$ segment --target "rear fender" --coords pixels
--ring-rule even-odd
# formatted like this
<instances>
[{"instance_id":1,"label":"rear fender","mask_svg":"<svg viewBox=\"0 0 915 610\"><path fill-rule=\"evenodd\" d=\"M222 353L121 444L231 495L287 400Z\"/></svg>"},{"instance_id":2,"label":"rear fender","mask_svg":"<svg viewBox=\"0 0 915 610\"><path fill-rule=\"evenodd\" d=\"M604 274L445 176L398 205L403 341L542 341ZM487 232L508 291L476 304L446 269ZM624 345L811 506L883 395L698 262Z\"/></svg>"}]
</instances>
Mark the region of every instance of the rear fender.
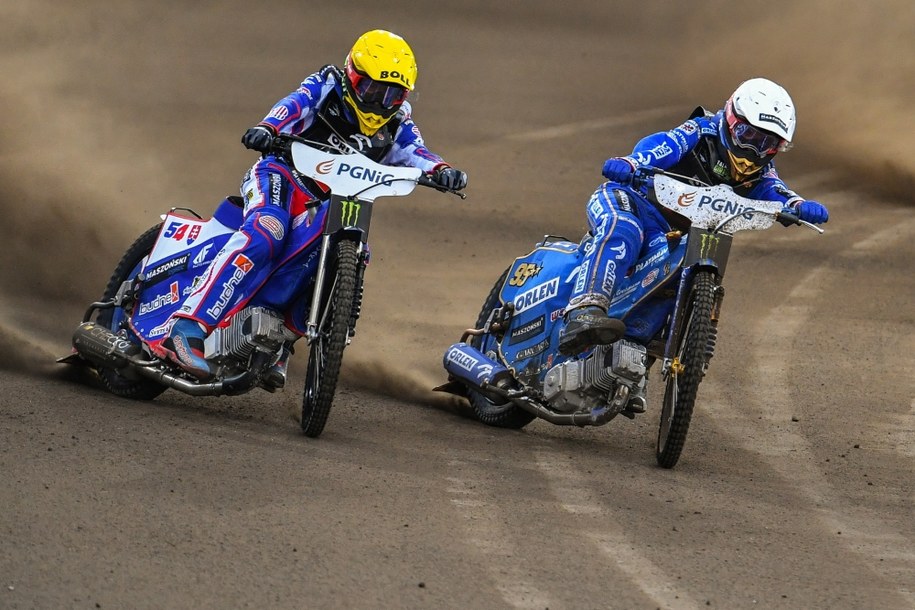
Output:
<instances>
[{"instance_id":1,"label":"rear fender","mask_svg":"<svg viewBox=\"0 0 915 610\"><path fill-rule=\"evenodd\" d=\"M525 378L529 381L544 374L547 368L560 361L561 357L555 351L561 324L555 324L561 319L572 292L583 257L578 244L565 240L539 244L529 255L517 258L510 268L500 292L500 301L513 309L511 320L496 350L500 359L516 377ZM483 352L496 346L483 342Z\"/></svg>"}]
</instances>

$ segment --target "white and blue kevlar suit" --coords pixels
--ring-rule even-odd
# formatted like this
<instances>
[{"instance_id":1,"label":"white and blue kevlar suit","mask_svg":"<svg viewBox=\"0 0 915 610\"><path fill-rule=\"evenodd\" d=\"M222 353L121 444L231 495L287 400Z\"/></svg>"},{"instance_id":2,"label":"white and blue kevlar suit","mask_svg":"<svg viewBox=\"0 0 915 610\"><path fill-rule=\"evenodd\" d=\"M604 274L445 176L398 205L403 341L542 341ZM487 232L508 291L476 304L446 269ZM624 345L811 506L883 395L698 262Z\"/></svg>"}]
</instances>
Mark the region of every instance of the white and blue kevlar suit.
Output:
<instances>
[{"instance_id":1,"label":"white and blue kevlar suit","mask_svg":"<svg viewBox=\"0 0 915 610\"><path fill-rule=\"evenodd\" d=\"M618 275L626 273L640 256L642 248L671 229L661 214L637 188L614 182L605 182L592 195L586 208L591 237L584 245L584 258L567 310L594 305L608 311ZM780 178L771 160L750 180L740 183L733 181L719 134L723 110L712 116L699 107L687 121L669 131L652 134L639 141L626 159L636 166L651 166L698 179L709 184L727 184L742 196L762 200L779 201L789 205L803 199L790 190Z\"/></svg>"}]
</instances>

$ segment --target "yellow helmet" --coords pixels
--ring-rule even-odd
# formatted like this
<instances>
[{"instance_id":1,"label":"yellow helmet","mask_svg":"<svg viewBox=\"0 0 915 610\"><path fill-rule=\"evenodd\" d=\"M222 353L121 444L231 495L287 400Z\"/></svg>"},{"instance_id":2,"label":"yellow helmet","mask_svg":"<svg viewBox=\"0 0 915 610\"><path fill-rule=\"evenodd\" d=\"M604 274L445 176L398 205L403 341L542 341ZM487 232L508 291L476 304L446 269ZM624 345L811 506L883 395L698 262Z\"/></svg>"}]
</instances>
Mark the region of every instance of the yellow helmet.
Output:
<instances>
[{"instance_id":1,"label":"yellow helmet","mask_svg":"<svg viewBox=\"0 0 915 610\"><path fill-rule=\"evenodd\" d=\"M365 135L372 136L391 119L415 86L417 71L415 59L411 48L403 38L385 30L372 30L359 37L346 58L343 83L344 99L357 116L360 130Z\"/></svg>"}]
</instances>

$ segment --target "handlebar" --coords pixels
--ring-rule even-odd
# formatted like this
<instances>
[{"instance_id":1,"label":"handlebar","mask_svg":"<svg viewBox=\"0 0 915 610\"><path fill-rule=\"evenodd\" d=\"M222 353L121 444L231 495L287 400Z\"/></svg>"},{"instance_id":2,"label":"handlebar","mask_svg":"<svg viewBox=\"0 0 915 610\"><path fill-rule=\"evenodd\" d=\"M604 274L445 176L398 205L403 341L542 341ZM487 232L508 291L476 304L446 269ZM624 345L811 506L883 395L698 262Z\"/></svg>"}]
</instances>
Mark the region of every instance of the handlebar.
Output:
<instances>
[{"instance_id":1,"label":"handlebar","mask_svg":"<svg viewBox=\"0 0 915 610\"><path fill-rule=\"evenodd\" d=\"M269 154L282 155L289 155L291 143L296 142L301 143L324 152L338 154L362 154L354 148L309 140L292 134L278 134L274 138ZM466 194L460 191L443 187L437 183L427 174L423 173L416 180L417 185L433 188L441 192L446 192L458 196L462 199L466 199Z\"/></svg>"},{"instance_id":2,"label":"handlebar","mask_svg":"<svg viewBox=\"0 0 915 610\"><path fill-rule=\"evenodd\" d=\"M466 194L460 191L443 187L434 181L429 174L420 174L417 180L417 185L433 188L441 192L446 192L457 196L462 199L466 199Z\"/></svg>"},{"instance_id":3,"label":"handlebar","mask_svg":"<svg viewBox=\"0 0 915 610\"><path fill-rule=\"evenodd\" d=\"M797 215L787 211L783 210L774 215L775 220L784 226L787 227L794 225L805 226L816 231L821 234L825 232L822 228L812 223L800 219Z\"/></svg>"},{"instance_id":4,"label":"handlebar","mask_svg":"<svg viewBox=\"0 0 915 610\"><path fill-rule=\"evenodd\" d=\"M647 187L651 186L651 179L657 175L664 175L698 187L712 187L699 179L671 172L652 166L639 166L634 171L630 184L633 188L644 192ZM797 215L787 210L783 210L773 214L769 212L760 210L750 210L754 213L771 214L776 221L786 227L794 225L805 226L823 235L824 230L816 225L800 219ZM721 222L715 230L721 229L731 218ZM745 210L731 217L735 217L747 212Z\"/></svg>"}]
</instances>

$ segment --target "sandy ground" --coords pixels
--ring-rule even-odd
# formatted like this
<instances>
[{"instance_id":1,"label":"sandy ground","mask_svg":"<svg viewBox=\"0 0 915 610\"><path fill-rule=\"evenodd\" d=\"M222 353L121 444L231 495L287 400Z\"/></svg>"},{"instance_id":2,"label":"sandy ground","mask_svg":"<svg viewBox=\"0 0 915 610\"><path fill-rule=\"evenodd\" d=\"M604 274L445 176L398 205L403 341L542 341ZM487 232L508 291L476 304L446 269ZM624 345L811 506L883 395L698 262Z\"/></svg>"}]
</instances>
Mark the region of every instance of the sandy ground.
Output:
<instances>
[{"instance_id":1,"label":"sandy ground","mask_svg":"<svg viewBox=\"0 0 915 610\"><path fill-rule=\"evenodd\" d=\"M0 204L5 257L0 278L0 608L915 608L915 284L912 279L915 61L915 5L909 2L769 2L742 16L734 3L523 2L215 3L20 0L0 5ZM284 394L196 400L172 391L147 404L110 397L54 364L87 304L98 297L121 252L167 208L181 204L207 215L255 159L238 142L240 135L314 68L341 61L356 36L377 26L407 37L421 66L414 114L430 147L471 175L466 201L428 191L380 202L375 215L364 311L329 424L319 440L304 439L291 415L300 405L303 361ZM657 410L598 429L567 429L536 421L520 433L487 428L464 417L460 405L428 390L442 381L441 354L474 319L497 274L547 232L577 237L585 230L584 206L607 156L626 153L641 136L677 125L697 104L716 109L741 80L761 74L786 85L800 110L796 146L778 164L789 185L831 207L826 234L782 228L735 239L716 356L704 383L682 460L673 471L654 464Z\"/></svg>"}]
</instances>

